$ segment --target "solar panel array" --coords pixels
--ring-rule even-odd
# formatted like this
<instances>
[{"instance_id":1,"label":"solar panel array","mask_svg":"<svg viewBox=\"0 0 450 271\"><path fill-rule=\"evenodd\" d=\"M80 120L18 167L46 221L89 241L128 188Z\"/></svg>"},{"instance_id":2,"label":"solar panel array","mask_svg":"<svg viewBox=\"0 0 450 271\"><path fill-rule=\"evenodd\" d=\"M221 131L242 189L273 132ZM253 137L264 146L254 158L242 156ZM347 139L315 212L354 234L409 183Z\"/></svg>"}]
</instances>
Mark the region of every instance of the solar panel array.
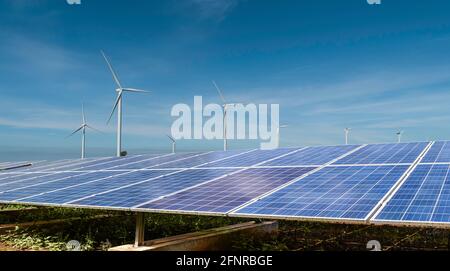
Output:
<instances>
[{"instance_id":1,"label":"solar panel array","mask_svg":"<svg viewBox=\"0 0 450 271\"><path fill-rule=\"evenodd\" d=\"M207 152L153 155L138 155L118 158L112 157L57 161L53 162L40 162L28 167L0 171L0 202L52 206L97 208L151 212L162 212L247 217L351 221L382 223L401 223L450 224L450 141L391 144L328 146L266 150Z\"/></svg>"}]
</instances>

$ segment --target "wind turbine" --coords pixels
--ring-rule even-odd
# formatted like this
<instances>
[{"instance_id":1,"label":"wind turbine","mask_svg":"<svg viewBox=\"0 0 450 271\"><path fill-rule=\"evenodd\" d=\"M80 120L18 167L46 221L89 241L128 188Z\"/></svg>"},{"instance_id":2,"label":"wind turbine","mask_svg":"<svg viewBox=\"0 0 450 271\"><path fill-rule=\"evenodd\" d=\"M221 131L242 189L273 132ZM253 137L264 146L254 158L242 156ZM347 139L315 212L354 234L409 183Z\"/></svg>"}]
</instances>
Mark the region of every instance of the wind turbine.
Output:
<instances>
[{"instance_id":1,"label":"wind turbine","mask_svg":"<svg viewBox=\"0 0 450 271\"><path fill-rule=\"evenodd\" d=\"M229 105L230 106L236 105L227 103L223 95L221 90L217 85L215 81L212 81L212 82L216 89L223 103L223 108L224 112L223 119L223 129L224 147L224 151L227 151L228 146L227 139L227 131L226 118Z\"/></svg>"},{"instance_id":2,"label":"wind turbine","mask_svg":"<svg viewBox=\"0 0 450 271\"><path fill-rule=\"evenodd\" d=\"M401 139L403 132L404 131L398 131L396 134L398 138L398 143L401 143Z\"/></svg>"},{"instance_id":3,"label":"wind turbine","mask_svg":"<svg viewBox=\"0 0 450 271\"><path fill-rule=\"evenodd\" d=\"M167 136L172 142L172 153L175 153L176 151L176 141L172 136L168 135Z\"/></svg>"},{"instance_id":4,"label":"wind turbine","mask_svg":"<svg viewBox=\"0 0 450 271\"><path fill-rule=\"evenodd\" d=\"M86 140L85 141L86 133L86 128L89 128L98 132L100 132L100 131L87 124L84 110L84 106L82 103L82 122L81 126L68 136L66 137L68 138L72 136L78 132L81 131L82 135L81 152L81 159L83 159L85 158Z\"/></svg>"},{"instance_id":5,"label":"wind turbine","mask_svg":"<svg viewBox=\"0 0 450 271\"><path fill-rule=\"evenodd\" d=\"M287 125L281 125L277 127L277 148L279 148L280 142L280 128L286 128L289 126Z\"/></svg>"},{"instance_id":6,"label":"wind turbine","mask_svg":"<svg viewBox=\"0 0 450 271\"><path fill-rule=\"evenodd\" d=\"M117 107L117 153L117 157L121 157L122 139L122 100L124 92L141 93L148 93L148 91L132 88L126 88L122 87L117 75L112 66L110 62L102 50L101 52L108 66L114 80L117 86L116 90L117 94L117 97L112 110L109 118L107 122L109 124L110 121Z\"/></svg>"},{"instance_id":7,"label":"wind turbine","mask_svg":"<svg viewBox=\"0 0 450 271\"><path fill-rule=\"evenodd\" d=\"M346 128L344 129L345 133L345 145L348 145L348 142L349 134L351 130L351 128Z\"/></svg>"}]
</instances>

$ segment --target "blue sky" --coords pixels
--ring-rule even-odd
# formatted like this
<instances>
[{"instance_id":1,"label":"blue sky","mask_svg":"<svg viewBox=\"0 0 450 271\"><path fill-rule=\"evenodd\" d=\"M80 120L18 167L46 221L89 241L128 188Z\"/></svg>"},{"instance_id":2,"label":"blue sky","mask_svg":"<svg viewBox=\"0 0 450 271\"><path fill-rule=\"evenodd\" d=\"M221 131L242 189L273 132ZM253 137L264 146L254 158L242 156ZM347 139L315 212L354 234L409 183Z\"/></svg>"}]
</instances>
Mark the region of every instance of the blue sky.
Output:
<instances>
[{"instance_id":1,"label":"blue sky","mask_svg":"<svg viewBox=\"0 0 450 271\"><path fill-rule=\"evenodd\" d=\"M111 59L124 85L151 90L152 95L126 95L125 101L124 148L134 152L168 151L171 147L165 136L174 120L170 115L171 106L178 103L193 104L193 95L202 95L205 102L220 102L210 80L216 80L230 101L260 103L280 103L280 122L290 125L282 133L281 146L343 144L344 127L352 127L351 143L391 142L396 140L395 132L400 129L405 130L404 141L418 141L450 138L450 39L450 5L449 1L383 0L381 5L368 5L365 0L310 0L306 1L224 0L170 0L166 1L82 0L82 5L68 5L65 0L0 0L0 160L78 157L80 140L78 136L68 139L64 137L80 125L80 103L84 101L89 122L106 134L88 133L88 155L113 155L115 143L114 124L107 126L106 122L115 97L113 82L99 51L103 49ZM222 141L179 141L179 150L221 149ZM231 148L247 148L259 146L255 141L230 142Z\"/></svg>"}]
</instances>

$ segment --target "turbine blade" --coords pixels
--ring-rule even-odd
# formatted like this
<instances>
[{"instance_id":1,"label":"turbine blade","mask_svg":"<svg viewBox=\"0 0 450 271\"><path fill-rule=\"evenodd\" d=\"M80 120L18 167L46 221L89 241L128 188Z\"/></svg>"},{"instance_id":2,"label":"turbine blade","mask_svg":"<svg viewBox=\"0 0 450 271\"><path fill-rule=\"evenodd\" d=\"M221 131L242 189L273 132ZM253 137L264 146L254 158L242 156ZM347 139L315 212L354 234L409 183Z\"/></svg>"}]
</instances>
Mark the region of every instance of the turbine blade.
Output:
<instances>
[{"instance_id":1,"label":"turbine blade","mask_svg":"<svg viewBox=\"0 0 450 271\"><path fill-rule=\"evenodd\" d=\"M150 93L150 91L143 90L139 89L129 88L124 88L121 90L130 92L145 93Z\"/></svg>"},{"instance_id":2,"label":"turbine blade","mask_svg":"<svg viewBox=\"0 0 450 271\"><path fill-rule=\"evenodd\" d=\"M66 139L72 136L84 128L84 126L81 126L69 135L66 137Z\"/></svg>"},{"instance_id":3,"label":"turbine blade","mask_svg":"<svg viewBox=\"0 0 450 271\"><path fill-rule=\"evenodd\" d=\"M90 129L103 134L104 132L89 125L86 125L86 127Z\"/></svg>"},{"instance_id":4,"label":"turbine blade","mask_svg":"<svg viewBox=\"0 0 450 271\"><path fill-rule=\"evenodd\" d=\"M122 97L122 91L120 91L115 102L112 110L108 120L107 123L108 125L117 107L119 102Z\"/></svg>"},{"instance_id":5,"label":"turbine blade","mask_svg":"<svg viewBox=\"0 0 450 271\"><path fill-rule=\"evenodd\" d=\"M213 80L212 82L216 89L223 103L226 104L226 101L223 95L221 90L217 85L215 81Z\"/></svg>"},{"instance_id":6,"label":"turbine blade","mask_svg":"<svg viewBox=\"0 0 450 271\"><path fill-rule=\"evenodd\" d=\"M172 136L168 135L165 135L173 142L175 142L175 140Z\"/></svg>"},{"instance_id":7,"label":"turbine blade","mask_svg":"<svg viewBox=\"0 0 450 271\"><path fill-rule=\"evenodd\" d=\"M110 62L102 50L101 49L101 53L103 56L112 74L113 78L117 85L120 89L122 88L119 80L117 75Z\"/></svg>"},{"instance_id":8,"label":"turbine blade","mask_svg":"<svg viewBox=\"0 0 450 271\"><path fill-rule=\"evenodd\" d=\"M86 120L84 108L84 104L82 102L82 118L83 124L86 124Z\"/></svg>"}]
</instances>

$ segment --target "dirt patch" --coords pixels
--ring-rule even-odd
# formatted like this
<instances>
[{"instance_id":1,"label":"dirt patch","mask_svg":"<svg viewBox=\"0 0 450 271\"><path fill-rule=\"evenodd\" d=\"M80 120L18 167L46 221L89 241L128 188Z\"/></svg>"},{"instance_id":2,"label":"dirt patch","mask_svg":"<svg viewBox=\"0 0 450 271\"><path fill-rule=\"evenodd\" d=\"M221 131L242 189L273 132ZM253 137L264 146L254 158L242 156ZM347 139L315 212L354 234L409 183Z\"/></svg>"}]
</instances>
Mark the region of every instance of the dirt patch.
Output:
<instances>
[{"instance_id":1,"label":"dirt patch","mask_svg":"<svg viewBox=\"0 0 450 271\"><path fill-rule=\"evenodd\" d=\"M5 244L0 242L0 251L16 251L18 250L10 246L5 245Z\"/></svg>"}]
</instances>

